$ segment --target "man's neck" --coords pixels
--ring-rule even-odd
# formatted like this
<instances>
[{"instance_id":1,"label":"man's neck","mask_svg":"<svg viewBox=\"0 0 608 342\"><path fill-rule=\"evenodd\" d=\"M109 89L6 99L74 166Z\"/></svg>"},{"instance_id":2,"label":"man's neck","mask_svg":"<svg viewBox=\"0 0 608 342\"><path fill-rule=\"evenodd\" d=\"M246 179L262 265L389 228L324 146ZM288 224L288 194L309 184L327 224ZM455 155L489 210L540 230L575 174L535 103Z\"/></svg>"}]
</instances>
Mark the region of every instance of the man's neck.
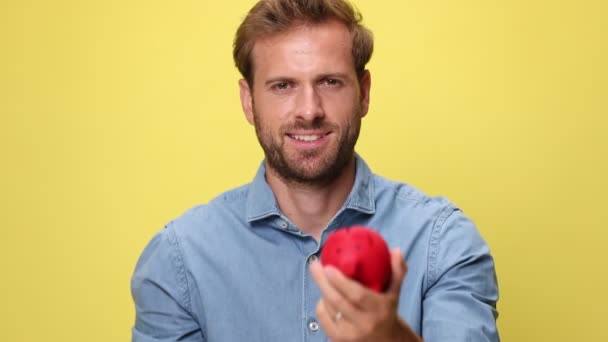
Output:
<instances>
[{"instance_id":1,"label":"man's neck","mask_svg":"<svg viewBox=\"0 0 608 342\"><path fill-rule=\"evenodd\" d=\"M266 171L266 179L275 196L281 211L302 231L311 235L318 241L320 241L321 234L329 222L343 205L352 189L355 178L355 162L354 157L347 165L342 172L335 180L324 186L316 186L300 184L287 183L281 177L276 174L274 170L267 166Z\"/></svg>"}]
</instances>

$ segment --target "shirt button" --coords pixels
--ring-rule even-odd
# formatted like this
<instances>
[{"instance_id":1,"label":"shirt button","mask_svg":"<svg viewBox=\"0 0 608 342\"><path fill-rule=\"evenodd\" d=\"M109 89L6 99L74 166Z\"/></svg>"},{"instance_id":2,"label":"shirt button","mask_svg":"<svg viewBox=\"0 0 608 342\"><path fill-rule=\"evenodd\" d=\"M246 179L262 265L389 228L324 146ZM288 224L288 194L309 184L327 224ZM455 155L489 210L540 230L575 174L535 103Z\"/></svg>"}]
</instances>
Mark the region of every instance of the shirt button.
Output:
<instances>
[{"instance_id":1,"label":"shirt button","mask_svg":"<svg viewBox=\"0 0 608 342\"><path fill-rule=\"evenodd\" d=\"M311 255L309 258L309 262L312 263L318 261L318 257L315 255Z\"/></svg>"},{"instance_id":2,"label":"shirt button","mask_svg":"<svg viewBox=\"0 0 608 342\"><path fill-rule=\"evenodd\" d=\"M281 222L279 224L281 228L286 229L288 228L288 226L287 222L283 221L279 221Z\"/></svg>"},{"instance_id":3,"label":"shirt button","mask_svg":"<svg viewBox=\"0 0 608 342\"><path fill-rule=\"evenodd\" d=\"M319 328L319 324L315 321L313 321L309 323L309 327L311 331L316 332Z\"/></svg>"}]
</instances>

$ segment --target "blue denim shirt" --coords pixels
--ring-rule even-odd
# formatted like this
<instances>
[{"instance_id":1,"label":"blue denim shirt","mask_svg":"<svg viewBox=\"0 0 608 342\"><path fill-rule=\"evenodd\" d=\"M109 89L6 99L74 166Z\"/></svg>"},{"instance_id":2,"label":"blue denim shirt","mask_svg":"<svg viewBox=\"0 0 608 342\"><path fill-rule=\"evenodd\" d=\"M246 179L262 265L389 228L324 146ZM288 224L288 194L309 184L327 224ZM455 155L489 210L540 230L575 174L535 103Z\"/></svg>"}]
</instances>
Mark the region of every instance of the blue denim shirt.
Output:
<instances>
[{"instance_id":1,"label":"blue denim shirt","mask_svg":"<svg viewBox=\"0 0 608 342\"><path fill-rule=\"evenodd\" d=\"M252 183L225 193L206 204L194 208L170 223L151 240L138 261L132 280L132 293L136 309L136 318L131 340L139 342L184 341L234 342L239 341L328 341L322 329L316 322L315 307L321 295L309 272L308 263L320 254L321 247L331 232L343 226L364 225L374 228L385 238L390 247L398 247L402 250L409 269L403 284L398 308L399 314L426 342L499 341L496 325L498 291L493 260L485 243L470 220L457 208L445 199L429 197L408 185L394 182L373 174L362 160L357 156L356 178L352 191L341 209L324 230L320 243L311 236L300 231L279 209L274 196L265 179L265 169L262 164Z\"/></svg>"}]
</instances>

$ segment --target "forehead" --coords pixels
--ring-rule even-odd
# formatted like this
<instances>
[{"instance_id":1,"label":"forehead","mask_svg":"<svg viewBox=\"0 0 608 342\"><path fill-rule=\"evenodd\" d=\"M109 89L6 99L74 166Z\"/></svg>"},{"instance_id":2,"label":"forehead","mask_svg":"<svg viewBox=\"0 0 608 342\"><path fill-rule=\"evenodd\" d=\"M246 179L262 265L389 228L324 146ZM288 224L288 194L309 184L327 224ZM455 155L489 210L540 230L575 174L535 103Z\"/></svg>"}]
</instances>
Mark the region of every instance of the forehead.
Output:
<instances>
[{"instance_id":1,"label":"forehead","mask_svg":"<svg viewBox=\"0 0 608 342\"><path fill-rule=\"evenodd\" d=\"M296 72L323 72L327 73L336 72L355 72L352 51L352 34L345 25L338 21L332 20L327 22L316 24L305 24L296 26L286 31L262 37L256 40L252 53L254 75L259 74Z\"/></svg>"}]
</instances>

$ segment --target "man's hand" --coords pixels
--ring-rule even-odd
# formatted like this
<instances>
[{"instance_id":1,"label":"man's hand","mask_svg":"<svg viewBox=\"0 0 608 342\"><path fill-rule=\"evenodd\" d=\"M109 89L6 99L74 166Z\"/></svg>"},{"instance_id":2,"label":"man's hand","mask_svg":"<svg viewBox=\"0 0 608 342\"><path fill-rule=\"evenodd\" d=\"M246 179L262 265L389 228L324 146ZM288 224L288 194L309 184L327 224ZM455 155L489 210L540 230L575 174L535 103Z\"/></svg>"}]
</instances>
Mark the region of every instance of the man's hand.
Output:
<instances>
[{"instance_id":1,"label":"man's hand","mask_svg":"<svg viewBox=\"0 0 608 342\"><path fill-rule=\"evenodd\" d=\"M323 298L318 302L316 310L317 318L328 336L333 342L352 341L397 342L422 341L397 314L397 309L401 286L407 271L407 267L399 250L391 250L391 259L392 277L388 289L383 293L377 293L346 277L338 270L331 266L322 266L320 262L311 263L310 269L313 277L320 289Z\"/></svg>"}]
</instances>

